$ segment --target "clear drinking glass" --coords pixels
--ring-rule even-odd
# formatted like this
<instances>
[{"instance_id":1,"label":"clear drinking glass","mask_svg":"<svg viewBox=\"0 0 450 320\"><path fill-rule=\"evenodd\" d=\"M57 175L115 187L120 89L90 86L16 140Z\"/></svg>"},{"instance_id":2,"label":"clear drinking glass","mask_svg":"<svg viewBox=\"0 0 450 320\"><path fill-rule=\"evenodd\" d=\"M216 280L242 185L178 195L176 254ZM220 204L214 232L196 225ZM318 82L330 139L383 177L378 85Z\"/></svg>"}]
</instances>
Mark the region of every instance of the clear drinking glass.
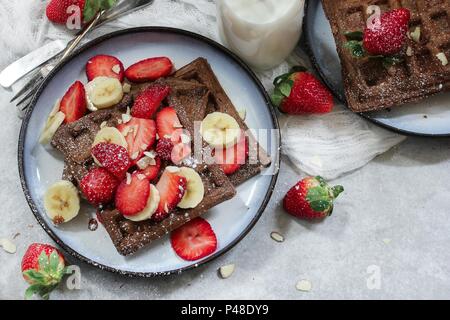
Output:
<instances>
[{"instance_id":1,"label":"clear drinking glass","mask_svg":"<svg viewBox=\"0 0 450 320\"><path fill-rule=\"evenodd\" d=\"M216 0L217 8L217 16L220 35L225 45L252 66L261 70L273 68L285 60L295 47L301 35L302 23L304 12L304 0Z\"/></svg>"}]
</instances>

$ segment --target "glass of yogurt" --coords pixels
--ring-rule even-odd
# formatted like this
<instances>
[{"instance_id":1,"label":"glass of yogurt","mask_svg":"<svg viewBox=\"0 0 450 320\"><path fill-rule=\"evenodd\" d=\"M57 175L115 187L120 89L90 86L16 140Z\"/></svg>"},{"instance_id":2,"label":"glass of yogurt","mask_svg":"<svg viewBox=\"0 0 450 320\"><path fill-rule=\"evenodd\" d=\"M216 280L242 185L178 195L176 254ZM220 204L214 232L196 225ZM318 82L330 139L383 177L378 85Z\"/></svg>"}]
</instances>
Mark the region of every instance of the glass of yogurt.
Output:
<instances>
[{"instance_id":1,"label":"glass of yogurt","mask_svg":"<svg viewBox=\"0 0 450 320\"><path fill-rule=\"evenodd\" d=\"M217 6L217 16L220 35L224 44L243 59L251 66L261 70L273 68L285 60L295 47L301 35L302 23L304 12L304 0L216 0Z\"/></svg>"}]
</instances>

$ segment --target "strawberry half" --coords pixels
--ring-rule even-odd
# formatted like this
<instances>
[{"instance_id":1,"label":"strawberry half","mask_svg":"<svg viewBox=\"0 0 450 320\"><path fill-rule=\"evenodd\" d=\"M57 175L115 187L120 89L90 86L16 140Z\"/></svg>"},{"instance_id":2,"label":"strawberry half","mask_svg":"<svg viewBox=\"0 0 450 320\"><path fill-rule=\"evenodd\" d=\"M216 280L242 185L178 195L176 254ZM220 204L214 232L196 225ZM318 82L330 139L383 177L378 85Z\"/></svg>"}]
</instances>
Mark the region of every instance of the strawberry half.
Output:
<instances>
[{"instance_id":1,"label":"strawberry half","mask_svg":"<svg viewBox=\"0 0 450 320\"><path fill-rule=\"evenodd\" d=\"M34 243L29 246L22 259L21 266L22 274L24 278L31 286L26 290L25 297L27 299L31 298L35 293L39 294L43 299L48 299L51 291L60 283L65 272L65 260L61 253L54 247L50 245Z\"/></svg>"},{"instance_id":2,"label":"strawberry half","mask_svg":"<svg viewBox=\"0 0 450 320\"><path fill-rule=\"evenodd\" d=\"M85 115L87 109L86 96L84 85L80 81L76 81L68 90L63 97L60 104L60 111L65 114L65 123L70 123L78 120Z\"/></svg>"},{"instance_id":3,"label":"strawberry half","mask_svg":"<svg viewBox=\"0 0 450 320\"><path fill-rule=\"evenodd\" d=\"M155 180L158 176L161 166L161 160L159 157L155 157L155 165L150 165L145 168L137 172L140 174L141 174L145 175L148 180L151 181Z\"/></svg>"},{"instance_id":4,"label":"strawberry half","mask_svg":"<svg viewBox=\"0 0 450 320\"><path fill-rule=\"evenodd\" d=\"M131 116L139 118L150 119L159 107L160 107L161 103L167 96L170 92L170 86L156 84L149 87L139 94L135 101L131 111Z\"/></svg>"},{"instance_id":5,"label":"strawberry half","mask_svg":"<svg viewBox=\"0 0 450 320\"><path fill-rule=\"evenodd\" d=\"M173 67L173 65L170 59L166 57L154 57L156 58L151 58L140 61L127 68L125 72L125 76L132 82L138 83L156 80L162 77L165 77L171 74Z\"/></svg>"},{"instance_id":6,"label":"strawberry half","mask_svg":"<svg viewBox=\"0 0 450 320\"><path fill-rule=\"evenodd\" d=\"M341 186L330 187L323 178L318 176L319 177L307 177L296 184L286 195L283 201L283 207L288 213L296 217L306 219L322 219L332 214L334 201L345 189Z\"/></svg>"},{"instance_id":7,"label":"strawberry half","mask_svg":"<svg viewBox=\"0 0 450 320\"><path fill-rule=\"evenodd\" d=\"M114 197L114 193L119 183L118 181L110 172L103 168L92 168L83 178L80 183L80 189L83 194L90 203L94 205L104 205L110 202Z\"/></svg>"},{"instance_id":8,"label":"strawberry half","mask_svg":"<svg viewBox=\"0 0 450 320\"><path fill-rule=\"evenodd\" d=\"M176 111L173 107L166 107L157 113L156 118L156 126L159 139L168 138L166 139L171 139L174 132L179 130L182 126L178 117ZM179 141L171 141L175 143Z\"/></svg>"},{"instance_id":9,"label":"strawberry half","mask_svg":"<svg viewBox=\"0 0 450 320\"><path fill-rule=\"evenodd\" d=\"M92 147L91 152L93 156L101 165L103 167L118 178L121 179L123 178L126 172L131 166L131 161L129 157L127 149L121 146L115 144L109 143L99 143Z\"/></svg>"},{"instance_id":10,"label":"strawberry half","mask_svg":"<svg viewBox=\"0 0 450 320\"><path fill-rule=\"evenodd\" d=\"M306 71L306 69L302 67L294 67L290 72L278 77L274 81L275 89L272 98L273 104L278 107L280 111L288 114L327 113L332 111L334 105L332 93L314 76Z\"/></svg>"},{"instance_id":11,"label":"strawberry half","mask_svg":"<svg viewBox=\"0 0 450 320\"><path fill-rule=\"evenodd\" d=\"M158 155L162 160L167 161L171 161L172 149L173 151L174 146L171 140L166 138L160 138L157 142L156 151Z\"/></svg>"},{"instance_id":12,"label":"strawberry half","mask_svg":"<svg viewBox=\"0 0 450 320\"><path fill-rule=\"evenodd\" d=\"M216 251L217 247L217 238L210 224L202 218L197 218L192 220L171 233L171 243L172 247L178 256L187 261L194 261L205 257Z\"/></svg>"},{"instance_id":13,"label":"strawberry half","mask_svg":"<svg viewBox=\"0 0 450 320\"><path fill-rule=\"evenodd\" d=\"M176 167L167 167L157 184L156 187L159 192L160 196L160 201L157 209L155 213L152 217L152 220L157 221L161 221L169 215L172 210L176 207L183 197L186 189L187 183L186 178L176 173L180 170Z\"/></svg>"},{"instance_id":14,"label":"strawberry half","mask_svg":"<svg viewBox=\"0 0 450 320\"><path fill-rule=\"evenodd\" d=\"M141 179L139 174L135 173L131 175L131 179L129 178L122 181L118 188L116 193L115 204L117 208L123 215L130 216L136 215L144 209L147 203L150 192L150 182L146 179Z\"/></svg>"},{"instance_id":15,"label":"strawberry half","mask_svg":"<svg viewBox=\"0 0 450 320\"><path fill-rule=\"evenodd\" d=\"M155 122L150 119L144 119L132 117L130 121L124 124L117 125L117 129L122 133L126 140L128 145L128 153L133 165L142 157L144 152L153 146L156 140L156 129Z\"/></svg>"},{"instance_id":16,"label":"strawberry half","mask_svg":"<svg viewBox=\"0 0 450 320\"><path fill-rule=\"evenodd\" d=\"M215 149L214 157L217 164L219 165L226 175L230 175L234 173L240 169L246 162L248 154L248 145L245 133L241 133L241 138L238 143L231 147L222 149Z\"/></svg>"},{"instance_id":17,"label":"strawberry half","mask_svg":"<svg viewBox=\"0 0 450 320\"><path fill-rule=\"evenodd\" d=\"M124 78L124 67L121 61L114 56L106 55L98 55L89 59L86 65L86 74L89 82L97 77L102 76L113 78L117 78L118 80L122 82Z\"/></svg>"}]
</instances>

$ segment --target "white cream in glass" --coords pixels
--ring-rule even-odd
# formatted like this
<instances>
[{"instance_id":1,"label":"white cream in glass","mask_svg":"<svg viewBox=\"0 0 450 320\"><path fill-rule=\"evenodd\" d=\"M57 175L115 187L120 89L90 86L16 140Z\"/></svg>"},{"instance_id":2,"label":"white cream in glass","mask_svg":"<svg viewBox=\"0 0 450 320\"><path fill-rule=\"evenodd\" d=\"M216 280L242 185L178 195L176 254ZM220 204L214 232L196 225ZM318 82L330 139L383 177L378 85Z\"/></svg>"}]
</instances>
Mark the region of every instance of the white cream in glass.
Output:
<instances>
[{"instance_id":1,"label":"white cream in glass","mask_svg":"<svg viewBox=\"0 0 450 320\"><path fill-rule=\"evenodd\" d=\"M217 15L220 35L225 45L252 66L261 70L273 68L285 60L295 47L301 35L302 21L304 13L305 0L216 0L217 6Z\"/></svg>"}]
</instances>

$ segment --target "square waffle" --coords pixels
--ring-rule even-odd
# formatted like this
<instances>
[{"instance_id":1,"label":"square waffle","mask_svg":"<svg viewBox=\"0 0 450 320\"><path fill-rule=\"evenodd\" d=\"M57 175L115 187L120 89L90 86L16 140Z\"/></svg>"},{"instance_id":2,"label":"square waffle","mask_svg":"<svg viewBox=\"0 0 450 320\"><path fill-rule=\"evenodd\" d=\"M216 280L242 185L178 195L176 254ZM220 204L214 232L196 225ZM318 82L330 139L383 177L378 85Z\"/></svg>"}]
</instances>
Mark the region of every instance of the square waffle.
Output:
<instances>
[{"instance_id":1,"label":"square waffle","mask_svg":"<svg viewBox=\"0 0 450 320\"><path fill-rule=\"evenodd\" d=\"M322 0L325 12L330 22L341 61L345 91L349 107L356 112L374 111L420 100L436 93L450 90L450 64L444 65L436 56L443 52L450 61L450 0ZM348 49L344 47L347 40L344 34L350 31L364 31L368 17L367 8L371 5L379 5L382 12L401 7L411 10L410 33L420 26L421 37L418 43L408 38L405 48L411 48L411 54L404 53L405 58L403 62L386 69L379 60L366 58L359 59L353 57Z\"/></svg>"}]
</instances>

